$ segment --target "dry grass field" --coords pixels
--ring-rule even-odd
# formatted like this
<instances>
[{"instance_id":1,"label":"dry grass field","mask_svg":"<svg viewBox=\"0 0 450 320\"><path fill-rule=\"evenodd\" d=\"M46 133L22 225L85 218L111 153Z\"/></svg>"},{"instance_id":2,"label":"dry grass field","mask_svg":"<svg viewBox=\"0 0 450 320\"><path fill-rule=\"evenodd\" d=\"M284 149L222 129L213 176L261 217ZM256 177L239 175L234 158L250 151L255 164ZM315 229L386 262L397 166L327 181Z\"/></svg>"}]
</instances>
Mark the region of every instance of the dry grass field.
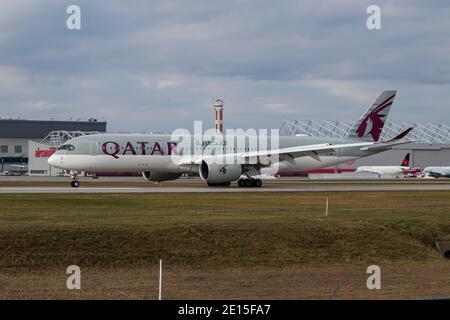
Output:
<instances>
[{"instance_id":1,"label":"dry grass field","mask_svg":"<svg viewBox=\"0 0 450 320\"><path fill-rule=\"evenodd\" d=\"M248 298L267 299L330 298L337 289L337 298L422 298L436 296L450 296L450 262L442 258L435 248L435 240L450 240L450 192L441 191L417 192L399 192L318 193L280 192L274 193L154 194L0 195L0 298L66 298L155 299L157 295L158 262L161 257L164 262L164 297L168 299L235 299ZM82 290L70 291L65 288L65 268L73 263L82 269ZM366 288L366 267L372 264L380 265L382 272L382 290L371 291ZM329 217L324 216L325 197L330 203Z\"/></svg>"}]
</instances>

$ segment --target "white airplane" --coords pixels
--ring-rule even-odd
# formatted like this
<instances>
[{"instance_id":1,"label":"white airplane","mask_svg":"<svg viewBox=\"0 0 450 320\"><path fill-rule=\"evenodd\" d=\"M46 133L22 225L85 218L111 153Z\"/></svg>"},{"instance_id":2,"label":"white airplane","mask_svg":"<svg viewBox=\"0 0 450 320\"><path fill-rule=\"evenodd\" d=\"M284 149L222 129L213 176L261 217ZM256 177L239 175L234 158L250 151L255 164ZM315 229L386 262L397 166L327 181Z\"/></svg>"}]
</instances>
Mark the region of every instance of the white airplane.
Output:
<instances>
[{"instance_id":1,"label":"white airplane","mask_svg":"<svg viewBox=\"0 0 450 320\"><path fill-rule=\"evenodd\" d=\"M80 186L77 173L83 171L95 172L106 171L140 171L146 181L163 181L176 179L185 173L199 173L200 177L210 186L228 186L237 179L239 187L262 187L262 180L254 177L263 174L274 174L279 171L305 171L327 167L368 156L388 150L397 145L408 143L401 140L407 135L412 128L407 129L395 138L388 141L378 141L397 91L383 91L354 125L346 138L326 138L299 136L285 136L277 137L276 143L271 141L262 149L262 139L267 137L251 135L239 136L218 135L206 138L202 135L180 135L175 137L169 134L98 134L79 137L66 142L49 158L48 163L53 167L71 171L71 187ZM218 153L212 154L209 149L212 145ZM244 143L236 145L236 140Z\"/></svg>"},{"instance_id":2,"label":"white airplane","mask_svg":"<svg viewBox=\"0 0 450 320\"><path fill-rule=\"evenodd\" d=\"M424 177L429 178L450 178L450 167L427 167L423 169L422 174Z\"/></svg>"},{"instance_id":3,"label":"white airplane","mask_svg":"<svg viewBox=\"0 0 450 320\"><path fill-rule=\"evenodd\" d=\"M410 168L409 164L410 158L410 153L407 153L400 166L361 166L357 168L355 172L363 172L374 173L379 175L383 175L387 174L392 175L407 173Z\"/></svg>"}]
</instances>

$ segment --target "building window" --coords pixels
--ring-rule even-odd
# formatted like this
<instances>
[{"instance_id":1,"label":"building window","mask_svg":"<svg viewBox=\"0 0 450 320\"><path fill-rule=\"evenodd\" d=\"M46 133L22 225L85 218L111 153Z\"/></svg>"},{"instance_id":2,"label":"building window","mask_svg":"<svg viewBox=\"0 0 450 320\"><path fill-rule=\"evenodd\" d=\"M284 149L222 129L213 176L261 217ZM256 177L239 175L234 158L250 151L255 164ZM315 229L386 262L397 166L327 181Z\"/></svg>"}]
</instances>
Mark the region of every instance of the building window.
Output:
<instances>
[{"instance_id":1,"label":"building window","mask_svg":"<svg viewBox=\"0 0 450 320\"><path fill-rule=\"evenodd\" d=\"M19 154L17 153L22 153L22 147L21 145L18 145L14 146L14 153Z\"/></svg>"},{"instance_id":2,"label":"building window","mask_svg":"<svg viewBox=\"0 0 450 320\"><path fill-rule=\"evenodd\" d=\"M8 153L8 145L1 145L0 148L0 153Z\"/></svg>"},{"instance_id":3,"label":"building window","mask_svg":"<svg viewBox=\"0 0 450 320\"><path fill-rule=\"evenodd\" d=\"M48 174L48 170L30 170L30 174Z\"/></svg>"}]
</instances>

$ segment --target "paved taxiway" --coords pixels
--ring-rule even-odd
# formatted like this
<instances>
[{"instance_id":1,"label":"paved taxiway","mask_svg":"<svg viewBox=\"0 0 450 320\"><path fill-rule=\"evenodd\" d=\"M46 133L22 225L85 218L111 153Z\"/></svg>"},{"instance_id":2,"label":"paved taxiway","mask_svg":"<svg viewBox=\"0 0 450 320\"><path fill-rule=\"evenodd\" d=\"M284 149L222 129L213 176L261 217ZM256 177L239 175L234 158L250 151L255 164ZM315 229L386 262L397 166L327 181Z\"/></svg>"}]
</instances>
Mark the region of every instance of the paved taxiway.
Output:
<instances>
[{"instance_id":1,"label":"paved taxiway","mask_svg":"<svg viewBox=\"0 0 450 320\"><path fill-rule=\"evenodd\" d=\"M261 188L245 188L231 187L227 188L215 187L180 187L176 186L172 187L168 186L157 187L81 187L77 188L65 187L43 187L38 186L28 187L0 187L0 193L3 194L13 193L17 194L32 193L78 194L81 193L89 194L102 193L176 193L229 192L326 192L345 191L349 192L368 191L450 191L450 184L387 184L358 185L346 184L310 184L302 184L274 185L268 184Z\"/></svg>"}]
</instances>

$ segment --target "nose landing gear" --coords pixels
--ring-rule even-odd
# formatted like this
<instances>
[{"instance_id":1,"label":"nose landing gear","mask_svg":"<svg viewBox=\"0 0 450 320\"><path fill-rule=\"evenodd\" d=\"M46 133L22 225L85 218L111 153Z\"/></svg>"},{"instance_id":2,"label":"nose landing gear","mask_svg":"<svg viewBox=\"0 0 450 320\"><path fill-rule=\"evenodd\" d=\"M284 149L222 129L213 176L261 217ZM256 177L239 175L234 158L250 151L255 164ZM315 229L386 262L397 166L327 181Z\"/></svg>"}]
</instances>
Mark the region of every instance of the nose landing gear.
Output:
<instances>
[{"instance_id":1,"label":"nose landing gear","mask_svg":"<svg viewBox=\"0 0 450 320\"><path fill-rule=\"evenodd\" d=\"M71 181L71 187L77 188L78 186L79 188L80 182L77 180L73 180L75 181Z\"/></svg>"},{"instance_id":2,"label":"nose landing gear","mask_svg":"<svg viewBox=\"0 0 450 320\"><path fill-rule=\"evenodd\" d=\"M71 183L71 187L76 188L78 188L80 185L80 183L78 179L78 172L75 171L70 173L70 179L72 180Z\"/></svg>"},{"instance_id":3,"label":"nose landing gear","mask_svg":"<svg viewBox=\"0 0 450 320\"><path fill-rule=\"evenodd\" d=\"M242 179L238 180L238 186L241 187L255 187L259 188L262 187L262 182L260 179L246 178L247 179Z\"/></svg>"}]
</instances>

